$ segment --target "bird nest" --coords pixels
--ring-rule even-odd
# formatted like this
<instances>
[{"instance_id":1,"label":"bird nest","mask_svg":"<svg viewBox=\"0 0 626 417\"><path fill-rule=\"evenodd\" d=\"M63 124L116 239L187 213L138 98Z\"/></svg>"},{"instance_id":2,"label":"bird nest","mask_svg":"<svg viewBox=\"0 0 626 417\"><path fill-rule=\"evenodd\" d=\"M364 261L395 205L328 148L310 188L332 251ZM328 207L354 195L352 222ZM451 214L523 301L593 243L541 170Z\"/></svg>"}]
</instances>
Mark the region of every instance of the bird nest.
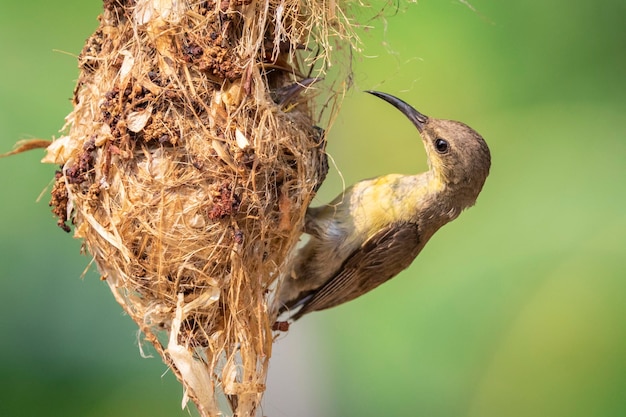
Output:
<instances>
[{"instance_id":1,"label":"bird nest","mask_svg":"<svg viewBox=\"0 0 626 417\"><path fill-rule=\"evenodd\" d=\"M50 203L61 227L81 238L114 296L180 380L203 416L220 415L217 392L223 392L237 416L253 416L262 397L273 338L274 313L268 307L279 273L300 235L305 211L326 174L325 137L318 125L322 112L317 113L311 99L323 91L322 83L314 83L328 66L332 44L351 43L350 27L337 4L310 0L224 0L220 1L162 0L105 0L99 27L88 40L79 58L80 74L64 136L51 143L44 161L60 165ZM337 109L338 85L325 91L326 119Z\"/></svg>"}]
</instances>

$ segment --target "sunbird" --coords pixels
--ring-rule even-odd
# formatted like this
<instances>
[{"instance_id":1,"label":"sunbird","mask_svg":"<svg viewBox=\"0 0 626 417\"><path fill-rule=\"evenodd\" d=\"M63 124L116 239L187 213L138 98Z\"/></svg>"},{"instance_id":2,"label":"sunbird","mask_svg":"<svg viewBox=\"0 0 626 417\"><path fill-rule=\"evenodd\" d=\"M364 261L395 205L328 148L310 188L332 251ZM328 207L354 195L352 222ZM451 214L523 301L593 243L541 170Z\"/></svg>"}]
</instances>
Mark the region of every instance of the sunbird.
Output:
<instances>
[{"instance_id":1,"label":"sunbird","mask_svg":"<svg viewBox=\"0 0 626 417\"><path fill-rule=\"evenodd\" d=\"M438 229L458 217L463 210L474 205L489 173L491 160L489 148L480 134L462 122L427 117L397 97L377 91L367 91L391 104L406 116L418 130L426 150L430 170L416 175L391 174L358 182L347 189L328 204L307 210L303 230L311 238L292 258L280 282L275 305L279 313L300 309L290 317L295 320L307 313L330 308L352 300L372 290L407 268Z\"/></svg>"}]
</instances>

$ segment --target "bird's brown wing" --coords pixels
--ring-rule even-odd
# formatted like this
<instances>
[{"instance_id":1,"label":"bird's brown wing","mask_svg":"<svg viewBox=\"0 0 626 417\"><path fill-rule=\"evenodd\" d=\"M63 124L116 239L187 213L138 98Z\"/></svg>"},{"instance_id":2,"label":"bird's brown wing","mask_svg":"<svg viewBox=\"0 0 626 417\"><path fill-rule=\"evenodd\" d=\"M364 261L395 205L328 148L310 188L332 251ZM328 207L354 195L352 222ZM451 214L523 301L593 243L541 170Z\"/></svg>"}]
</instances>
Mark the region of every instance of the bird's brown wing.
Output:
<instances>
[{"instance_id":1,"label":"bird's brown wing","mask_svg":"<svg viewBox=\"0 0 626 417\"><path fill-rule=\"evenodd\" d=\"M351 300L373 289L391 278L409 266L421 249L418 227L415 223L404 222L394 224L382 230L370 238L357 250L349 256L338 271L320 288L303 299L302 308L292 317L294 320L309 312L326 309Z\"/></svg>"}]
</instances>

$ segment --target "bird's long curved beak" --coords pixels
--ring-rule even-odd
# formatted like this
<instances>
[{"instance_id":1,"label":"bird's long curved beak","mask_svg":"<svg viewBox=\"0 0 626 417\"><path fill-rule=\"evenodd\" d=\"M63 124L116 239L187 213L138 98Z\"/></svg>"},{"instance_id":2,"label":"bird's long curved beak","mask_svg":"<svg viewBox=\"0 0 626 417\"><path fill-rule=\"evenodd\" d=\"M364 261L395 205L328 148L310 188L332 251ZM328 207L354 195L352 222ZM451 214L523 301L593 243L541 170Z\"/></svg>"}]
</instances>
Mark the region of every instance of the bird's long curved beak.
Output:
<instances>
[{"instance_id":1,"label":"bird's long curved beak","mask_svg":"<svg viewBox=\"0 0 626 417\"><path fill-rule=\"evenodd\" d=\"M365 91L386 101L391 104L403 113L416 127L420 133L423 131L424 127L428 120L428 117L419 112L410 105L402 100L396 97L386 93L375 91L369 90Z\"/></svg>"}]
</instances>

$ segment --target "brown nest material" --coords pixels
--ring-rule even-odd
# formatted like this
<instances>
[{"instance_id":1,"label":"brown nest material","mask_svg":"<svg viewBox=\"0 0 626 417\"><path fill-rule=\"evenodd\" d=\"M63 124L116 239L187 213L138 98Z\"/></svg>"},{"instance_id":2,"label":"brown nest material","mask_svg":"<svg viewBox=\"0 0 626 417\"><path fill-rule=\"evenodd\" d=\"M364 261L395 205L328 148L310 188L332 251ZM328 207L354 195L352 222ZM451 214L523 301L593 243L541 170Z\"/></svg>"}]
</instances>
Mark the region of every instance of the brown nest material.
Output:
<instances>
[{"instance_id":1,"label":"brown nest material","mask_svg":"<svg viewBox=\"0 0 626 417\"><path fill-rule=\"evenodd\" d=\"M61 165L50 201L61 227L69 231L68 223L75 225L75 237L82 238L114 296L178 377L203 416L220 415L217 392L223 392L238 416L254 416L262 395L273 341L272 326L275 319L268 306L279 273L299 237L305 211L327 171L324 131L316 127L323 113L313 116L312 93L320 94L322 83L315 83L309 78L321 76L329 64L329 50L352 40L347 21L337 4L310 0L248 0L226 1L154 0L105 0L99 27L87 41L79 60L81 72L74 95L74 109L67 118L66 135L51 143L44 161ZM339 88L326 90L325 107L336 111Z\"/></svg>"}]
</instances>

